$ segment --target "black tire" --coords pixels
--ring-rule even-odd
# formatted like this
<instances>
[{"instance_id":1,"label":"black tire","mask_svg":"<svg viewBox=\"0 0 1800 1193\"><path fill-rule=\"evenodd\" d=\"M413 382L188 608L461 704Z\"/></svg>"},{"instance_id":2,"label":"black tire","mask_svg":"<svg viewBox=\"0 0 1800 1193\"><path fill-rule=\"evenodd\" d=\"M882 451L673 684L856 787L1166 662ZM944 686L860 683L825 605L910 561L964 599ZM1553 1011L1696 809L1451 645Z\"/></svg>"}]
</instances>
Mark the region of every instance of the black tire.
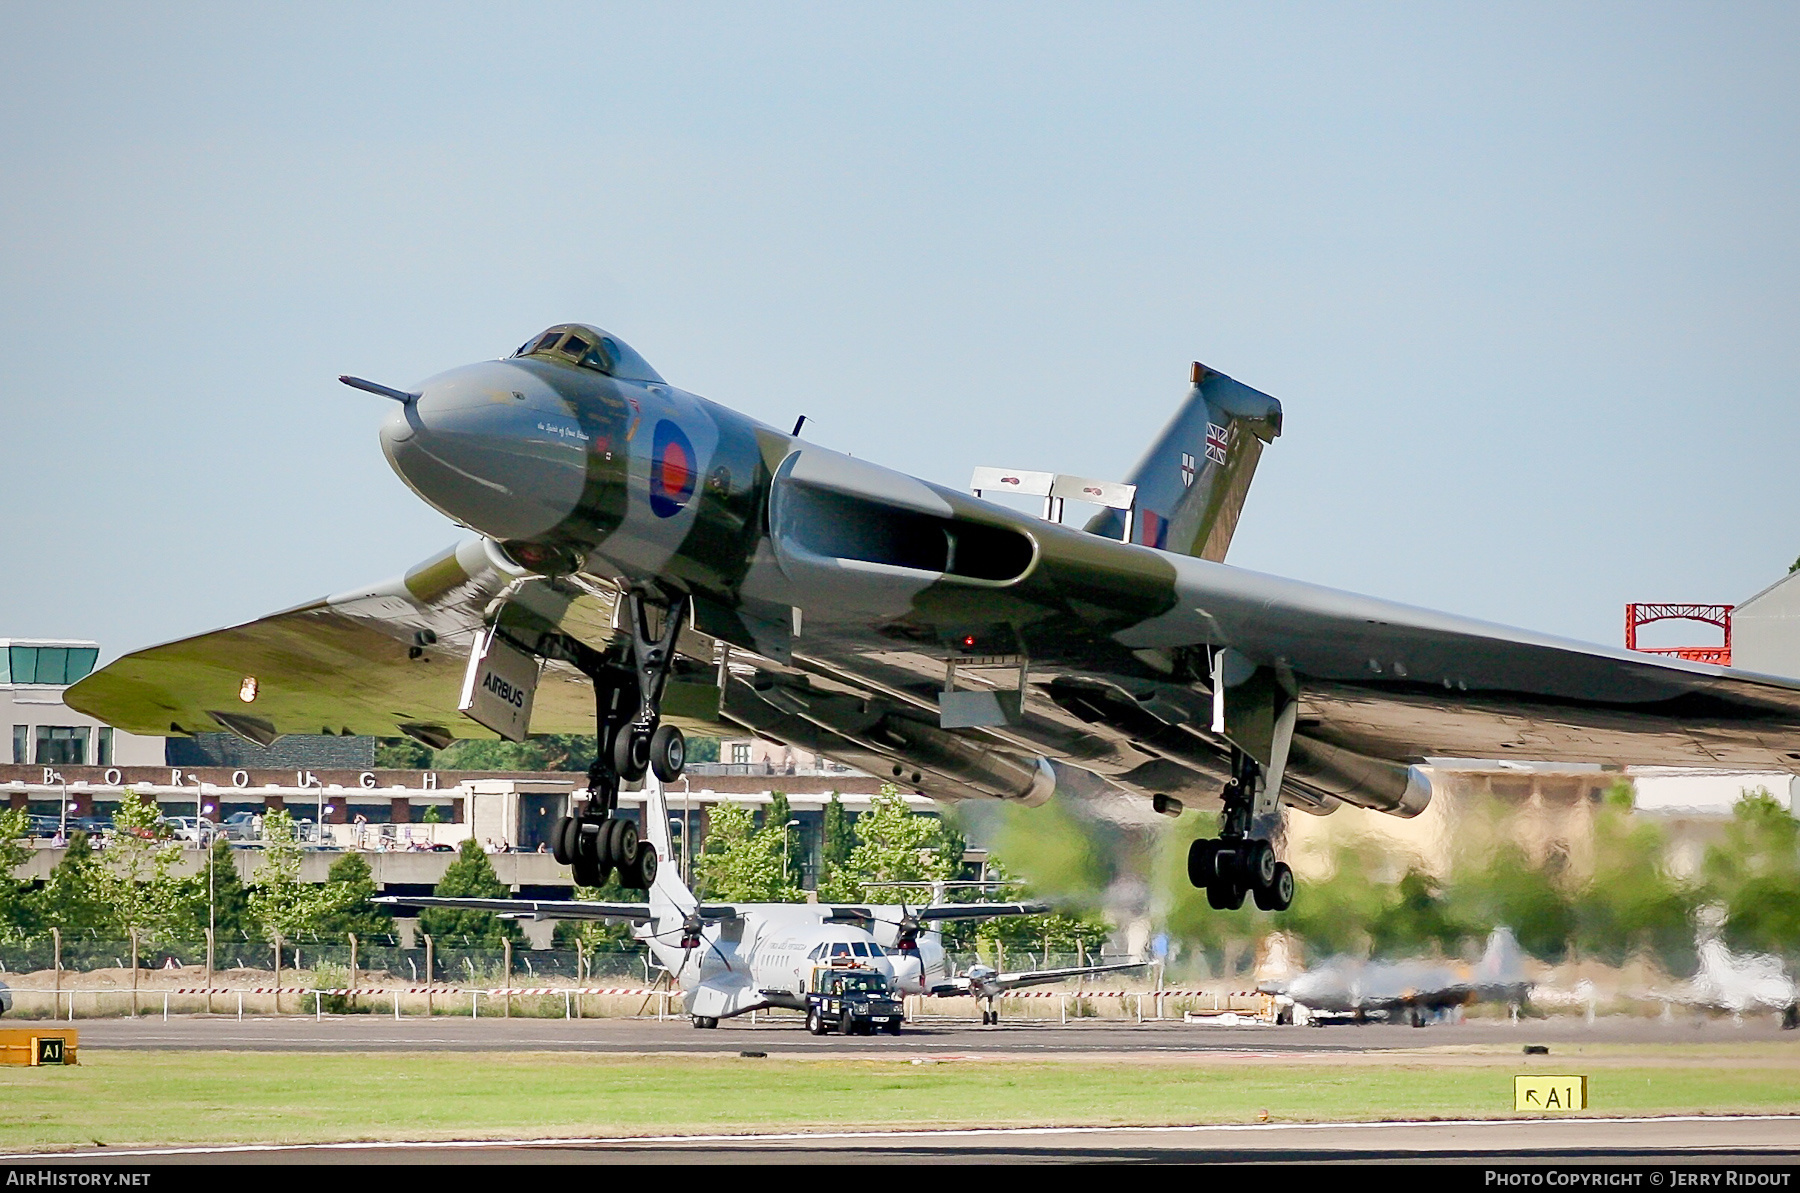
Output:
<instances>
[{"instance_id":1,"label":"black tire","mask_svg":"<svg viewBox=\"0 0 1800 1193\"><path fill-rule=\"evenodd\" d=\"M565 864L573 865L575 859L579 859L582 839L580 819L568 816L561 824L561 835L560 844L563 854L569 859Z\"/></svg>"},{"instance_id":2,"label":"black tire","mask_svg":"<svg viewBox=\"0 0 1800 1193\"><path fill-rule=\"evenodd\" d=\"M1245 841L1241 855L1243 885L1259 890L1270 888L1274 882L1275 868L1278 864L1273 846L1266 840Z\"/></svg>"},{"instance_id":3,"label":"black tire","mask_svg":"<svg viewBox=\"0 0 1800 1193\"><path fill-rule=\"evenodd\" d=\"M672 782L679 778L684 770L686 758L685 737L675 725L663 724L657 727L649 742L649 754L650 766L660 781Z\"/></svg>"},{"instance_id":4,"label":"black tire","mask_svg":"<svg viewBox=\"0 0 1800 1193\"><path fill-rule=\"evenodd\" d=\"M1234 880L1218 880L1206 889L1209 906L1216 910L1237 910L1242 907L1246 893L1246 889Z\"/></svg>"},{"instance_id":5,"label":"black tire","mask_svg":"<svg viewBox=\"0 0 1800 1193\"><path fill-rule=\"evenodd\" d=\"M616 818L611 822L615 825L608 840L609 858L613 865L622 871L636 863L640 841L638 828L635 821L620 818Z\"/></svg>"},{"instance_id":6,"label":"black tire","mask_svg":"<svg viewBox=\"0 0 1800 1193\"><path fill-rule=\"evenodd\" d=\"M716 1017L696 1016L692 1020L693 1027L697 1029L716 1029L718 1025L718 1020Z\"/></svg>"},{"instance_id":7,"label":"black tire","mask_svg":"<svg viewBox=\"0 0 1800 1193\"><path fill-rule=\"evenodd\" d=\"M628 726L619 730L615 738L613 752L614 769L622 781L634 782L643 778L649 762L649 739Z\"/></svg>"},{"instance_id":8,"label":"black tire","mask_svg":"<svg viewBox=\"0 0 1800 1193\"><path fill-rule=\"evenodd\" d=\"M566 847L566 831L573 818L565 815L556 821L550 834L550 845L553 858L560 865L569 865L573 860Z\"/></svg>"},{"instance_id":9,"label":"black tire","mask_svg":"<svg viewBox=\"0 0 1800 1193\"><path fill-rule=\"evenodd\" d=\"M806 1028L809 1033L815 1036L822 1036L826 1034L827 1028L817 1008L815 1007L808 1010L806 1018Z\"/></svg>"},{"instance_id":10,"label":"black tire","mask_svg":"<svg viewBox=\"0 0 1800 1193\"><path fill-rule=\"evenodd\" d=\"M572 877L577 886L593 888L605 885L607 875L602 874L597 863L589 859L578 857L571 864Z\"/></svg>"},{"instance_id":11,"label":"black tire","mask_svg":"<svg viewBox=\"0 0 1800 1193\"><path fill-rule=\"evenodd\" d=\"M1275 868L1275 877L1265 897L1259 890L1258 906L1265 910L1279 912L1288 910L1292 905L1296 892L1296 881L1290 868L1285 862L1278 862Z\"/></svg>"},{"instance_id":12,"label":"black tire","mask_svg":"<svg viewBox=\"0 0 1800 1193\"><path fill-rule=\"evenodd\" d=\"M1197 889L1203 889L1210 885L1217 877L1216 859L1219 843L1216 839L1196 839L1191 843L1187 862L1189 882Z\"/></svg>"},{"instance_id":13,"label":"black tire","mask_svg":"<svg viewBox=\"0 0 1800 1193\"><path fill-rule=\"evenodd\" d=\"M840 1035L847 1036L854 1034L855 1025L848 1011L840 1012L837 1028Z\"/></svg>"},{"instance_id":14,"label":"black tire","mask_svg":"<svg viewBox=\"0 0 1800 1193\"><path fill-rule=\"evenodd\" d=\"M584 833L582 855L587 864L587 873L596 880L582 885L604 886L613 874L614 865L609 848L609 842L616 821L609 818L600 822L596 833Z\"/></svg>"},{"instance_id":15,"label":"black tire","mask_svg":"<svg viewBox=\"0 0 1800 1193\"><path fill-rule=\"evenodd\" d=\"M640 840L637 849L637 854L632 870L632 875L637 881L632 885L634 889L648 891L655 883L660 864L656 849L649 842Z\"/></svg>"},{"instance_id":16,"label":"black tire","mask_svg":"<svg viewBox=\"0 0 1800 1193\"><path fill-rule=\"evenodd\" d=\"M884 1025L884 1029L887 1034L897 1036L901 1034L902 1022L898 1020L894 1020Z\"/></svg>"}]
</instances>

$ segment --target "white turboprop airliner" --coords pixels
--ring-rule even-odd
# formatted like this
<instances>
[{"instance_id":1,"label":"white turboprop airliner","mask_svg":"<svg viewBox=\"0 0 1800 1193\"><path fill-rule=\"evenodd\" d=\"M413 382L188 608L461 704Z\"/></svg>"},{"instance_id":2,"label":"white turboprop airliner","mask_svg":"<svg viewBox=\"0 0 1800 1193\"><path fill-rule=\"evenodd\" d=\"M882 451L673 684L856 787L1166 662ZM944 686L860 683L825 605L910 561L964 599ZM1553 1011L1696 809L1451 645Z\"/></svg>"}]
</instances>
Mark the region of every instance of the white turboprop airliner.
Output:
<instances>
[{"instance_id":1,"label":"white turboprop airliner","mask_svg":"<svg viewBox=\"0 0 1800 1193\"><path fill-rule=\"evenodd\" d=\"M696 1028L716 1028L718 1020L769 1007L808 1010L807 994L819 991L821 976L846 969L871 970L884 976L898 995L975 996L983 1003L983 1024L998 1023L993 999L1008 989L1139 967L1136 963L1008 973L977 965L961 976L951 973L936 922L1046 913L1051 907L1041 903L936 904L916 909L903 905L806 903L701 903L672 868L653 865L645 903L568 900L523 900L420 896L381 896L374 902L405 907L437 907L487 911L507 918L626 921L683 993L685 1008ZM671 856L668 809L660 782L652 775L645 780L642 833L659 859Z\"/></svg>"}]
</instances>

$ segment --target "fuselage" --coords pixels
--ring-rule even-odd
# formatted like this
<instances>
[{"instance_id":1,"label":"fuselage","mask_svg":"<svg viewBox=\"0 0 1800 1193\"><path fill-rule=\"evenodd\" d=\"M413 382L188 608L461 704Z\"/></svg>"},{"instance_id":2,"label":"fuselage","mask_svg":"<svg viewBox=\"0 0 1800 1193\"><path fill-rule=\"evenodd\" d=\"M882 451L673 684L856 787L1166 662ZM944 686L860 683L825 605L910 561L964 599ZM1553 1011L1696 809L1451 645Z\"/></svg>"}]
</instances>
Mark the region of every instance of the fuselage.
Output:
<instances>
[{"instance_id":1,"label":"fuselage","mask_svg":"<svg viewBox=\"0 0 1800 1193\"><path fill-rule=\"evenodd\" d=\"M900 994L921 994L931 982L950 976L940 935L927 929L918 932L915 948L897 945L904 908L871 906L869 927L829 918L831 908L805 904L739 904L740 918L704 927L694 948L682 948L680 932L665 922L653 922L636 930L680 988L688 992L707 982L725 979L747 984L757 997L734 1010L737 1014L761 1005L803 1009L815 968L844 967L866 968L885 975Z\"/></svg>"}]
</instances>

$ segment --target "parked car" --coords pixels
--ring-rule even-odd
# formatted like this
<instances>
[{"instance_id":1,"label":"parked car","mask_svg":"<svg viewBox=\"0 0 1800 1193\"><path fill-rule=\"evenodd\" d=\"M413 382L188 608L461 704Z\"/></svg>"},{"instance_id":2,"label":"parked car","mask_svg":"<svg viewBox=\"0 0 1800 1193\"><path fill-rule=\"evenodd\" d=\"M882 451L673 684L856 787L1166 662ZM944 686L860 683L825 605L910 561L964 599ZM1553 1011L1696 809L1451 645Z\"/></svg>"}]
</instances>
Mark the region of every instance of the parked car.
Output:
<instances>
[{"instance_id":1,"label":"parked car","mask_svg":"<svg viewBox=\"0 0 1800 1193\"><path fill-rule=\"evenodd\" d=\"M249 841L257 839L259 835L257 827L257 814L249 811L238 811L226 816L222 825L223 833L229 841Z\"/></svg>"},{"instance_id":2,"label":"parked car","mask_svg":"<svg viewBox=\"0 0 1800 1193\"><path fill-rule=\"evenodd\" d=\"M0 1016L12 1011L13 1003L13 996L11 990L4 982L0 982Z\"/></svg>"},{"instance_id":3,"label":"parked car","mask_svg":"<svg viewBox=\"0 0 1800 1193\"><path fill-rule=\"evenodd\" d=\"M159 817L159 824L166 825L171 836L178 840L203 846L210 843L220 833L220 826L205 817Z\"/></svg>"}]
</instances>

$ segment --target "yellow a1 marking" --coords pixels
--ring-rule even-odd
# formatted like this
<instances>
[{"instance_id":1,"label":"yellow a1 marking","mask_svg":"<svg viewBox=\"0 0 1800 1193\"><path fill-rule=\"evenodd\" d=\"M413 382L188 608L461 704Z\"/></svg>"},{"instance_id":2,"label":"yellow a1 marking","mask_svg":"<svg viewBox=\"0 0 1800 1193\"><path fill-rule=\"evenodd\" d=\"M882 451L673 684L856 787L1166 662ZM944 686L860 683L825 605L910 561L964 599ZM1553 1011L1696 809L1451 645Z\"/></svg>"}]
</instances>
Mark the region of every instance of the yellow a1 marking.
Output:
<instances>
[{"instance_id":1,"label":"yellow a1 marking","mask_svg":"<svg viewBox=\"0 0 1800 1193\"><path fill-rule=\"evenodd\" d=\"M1588 1105L1588 1078L1584 1075L1534 1075L1515 1076L1515 1112L1560 1113L1584 1110Z\"/></svg>"}]
</instances>

